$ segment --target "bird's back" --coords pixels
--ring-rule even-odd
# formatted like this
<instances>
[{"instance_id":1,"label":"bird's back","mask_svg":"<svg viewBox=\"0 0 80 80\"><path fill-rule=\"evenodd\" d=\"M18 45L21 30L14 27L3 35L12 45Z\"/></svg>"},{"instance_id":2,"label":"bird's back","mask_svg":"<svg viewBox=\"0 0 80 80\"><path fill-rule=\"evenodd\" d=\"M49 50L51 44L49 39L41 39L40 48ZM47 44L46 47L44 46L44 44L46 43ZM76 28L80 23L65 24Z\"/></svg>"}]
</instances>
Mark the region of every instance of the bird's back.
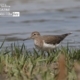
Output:
<instances>
[{"instance_id":1,"label":"bird's back","mask_svg":"<svg viewBox=\"0 0 80 80\"><path fill-rule=\"evenodd\" d=\"M72 33L65 33L67 34L57 35L46 35L42 36L43 40L48 44L58 44L65 38L70 34Z\"/></svg>"}]
</instances>

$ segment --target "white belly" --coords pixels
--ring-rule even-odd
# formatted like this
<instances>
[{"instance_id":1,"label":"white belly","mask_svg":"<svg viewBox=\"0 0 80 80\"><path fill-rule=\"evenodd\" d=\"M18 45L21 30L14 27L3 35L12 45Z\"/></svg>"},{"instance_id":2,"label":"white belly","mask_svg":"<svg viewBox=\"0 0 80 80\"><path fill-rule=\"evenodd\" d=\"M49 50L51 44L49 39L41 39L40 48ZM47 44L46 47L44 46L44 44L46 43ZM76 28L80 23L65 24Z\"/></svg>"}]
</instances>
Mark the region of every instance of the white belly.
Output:
<instances>
[{"instance_id":1,"label":"white belly","mask_svg":"<svg viewBox=\"0 0 80 80\"><path fill-rule=\"evenodd\" d=\"M54 49L60 45L58 44L54 45L52 44L48 44L44 42L44 39L43 42L43 46L41 48L39 45L37 41L38 40L34 40L34 43L37 48L40 49L46 50L47 49Z\"/></svg>"},{"instance_id":2,"label":"white belly","mask_svg":"<svg viewBox=\"0 0 80 80\"><path fill-rule=\"evenodd\" d=\"M48 44L44 42L43 44L43 48L46 48L53 49L59 46L59 44L54 45L52 44Z\"/></svg>"}]
</instances>

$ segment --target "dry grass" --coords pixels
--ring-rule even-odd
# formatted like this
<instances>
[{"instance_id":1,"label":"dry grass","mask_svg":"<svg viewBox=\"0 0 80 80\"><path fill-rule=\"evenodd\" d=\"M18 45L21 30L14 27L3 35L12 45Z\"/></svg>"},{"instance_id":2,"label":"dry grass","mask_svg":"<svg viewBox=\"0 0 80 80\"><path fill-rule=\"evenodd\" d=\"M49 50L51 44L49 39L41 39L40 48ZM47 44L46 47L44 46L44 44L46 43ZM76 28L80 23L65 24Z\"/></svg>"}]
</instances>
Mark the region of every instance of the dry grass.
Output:
<instances>
[{"instance_id":1,"label":"dry grass","mask_svg":"<svg viewBox=\"0 0 80 80\"><path fill-rule=\"evenodd\" d=\"M67 80L67 71L66 62L66 58L64 54L60 54L59 56L58 63L58 68L59 74L58 72L56 80Z\"/></svg>"},{"instance_id":2,"label":"dry grass","mask_svg":"<svg viewBox=\"0 0 80 80\"><path fill-rule=\"evenodd\" d=\"M80 63L79 65L78 61L74 61L74 69L76 73L77 79L78 80L80 80Z\"/></svg>"}]
</instances>

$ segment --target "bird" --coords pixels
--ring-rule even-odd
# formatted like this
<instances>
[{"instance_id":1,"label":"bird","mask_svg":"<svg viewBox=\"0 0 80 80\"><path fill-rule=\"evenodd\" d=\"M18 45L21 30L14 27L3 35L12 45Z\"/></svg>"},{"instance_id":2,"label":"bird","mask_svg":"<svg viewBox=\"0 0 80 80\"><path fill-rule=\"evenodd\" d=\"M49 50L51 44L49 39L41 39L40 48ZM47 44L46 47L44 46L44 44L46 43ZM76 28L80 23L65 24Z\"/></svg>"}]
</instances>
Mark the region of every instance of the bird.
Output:
<instances>
[{"instance_id":1,"label":"bird","mask_svg":"<svg viewBox=\"0 0 80 80\"><path fill-rule=\"evenodd\" d=\"M64 40L67 36L71 34L72 33L67 33L59 35L43 35L43 36L37 31L33 31L35 32L32 32L30 37L26 39L33 39L34 41L34 43L35 47L41 50L47 51L52 50L53 50L58 47L60 42Z\"/></svg>"}]
</instances>

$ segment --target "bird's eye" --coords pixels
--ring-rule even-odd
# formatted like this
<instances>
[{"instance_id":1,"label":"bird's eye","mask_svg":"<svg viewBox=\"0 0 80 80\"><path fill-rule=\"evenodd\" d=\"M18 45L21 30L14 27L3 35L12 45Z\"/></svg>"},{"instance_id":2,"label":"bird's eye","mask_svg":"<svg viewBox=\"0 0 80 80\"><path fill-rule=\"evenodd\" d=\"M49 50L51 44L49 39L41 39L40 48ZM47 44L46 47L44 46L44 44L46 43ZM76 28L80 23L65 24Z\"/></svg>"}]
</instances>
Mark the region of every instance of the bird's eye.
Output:
<instances>
[{"instance_id":1,"label":"bird's eye","mask_svg":"<svg viewBox=\"0 0 80 80\"><path fill-rule=\"evenodd\" d=\"M35 33L34 35L36 35Z\"/></svg>"}]
</instances>

